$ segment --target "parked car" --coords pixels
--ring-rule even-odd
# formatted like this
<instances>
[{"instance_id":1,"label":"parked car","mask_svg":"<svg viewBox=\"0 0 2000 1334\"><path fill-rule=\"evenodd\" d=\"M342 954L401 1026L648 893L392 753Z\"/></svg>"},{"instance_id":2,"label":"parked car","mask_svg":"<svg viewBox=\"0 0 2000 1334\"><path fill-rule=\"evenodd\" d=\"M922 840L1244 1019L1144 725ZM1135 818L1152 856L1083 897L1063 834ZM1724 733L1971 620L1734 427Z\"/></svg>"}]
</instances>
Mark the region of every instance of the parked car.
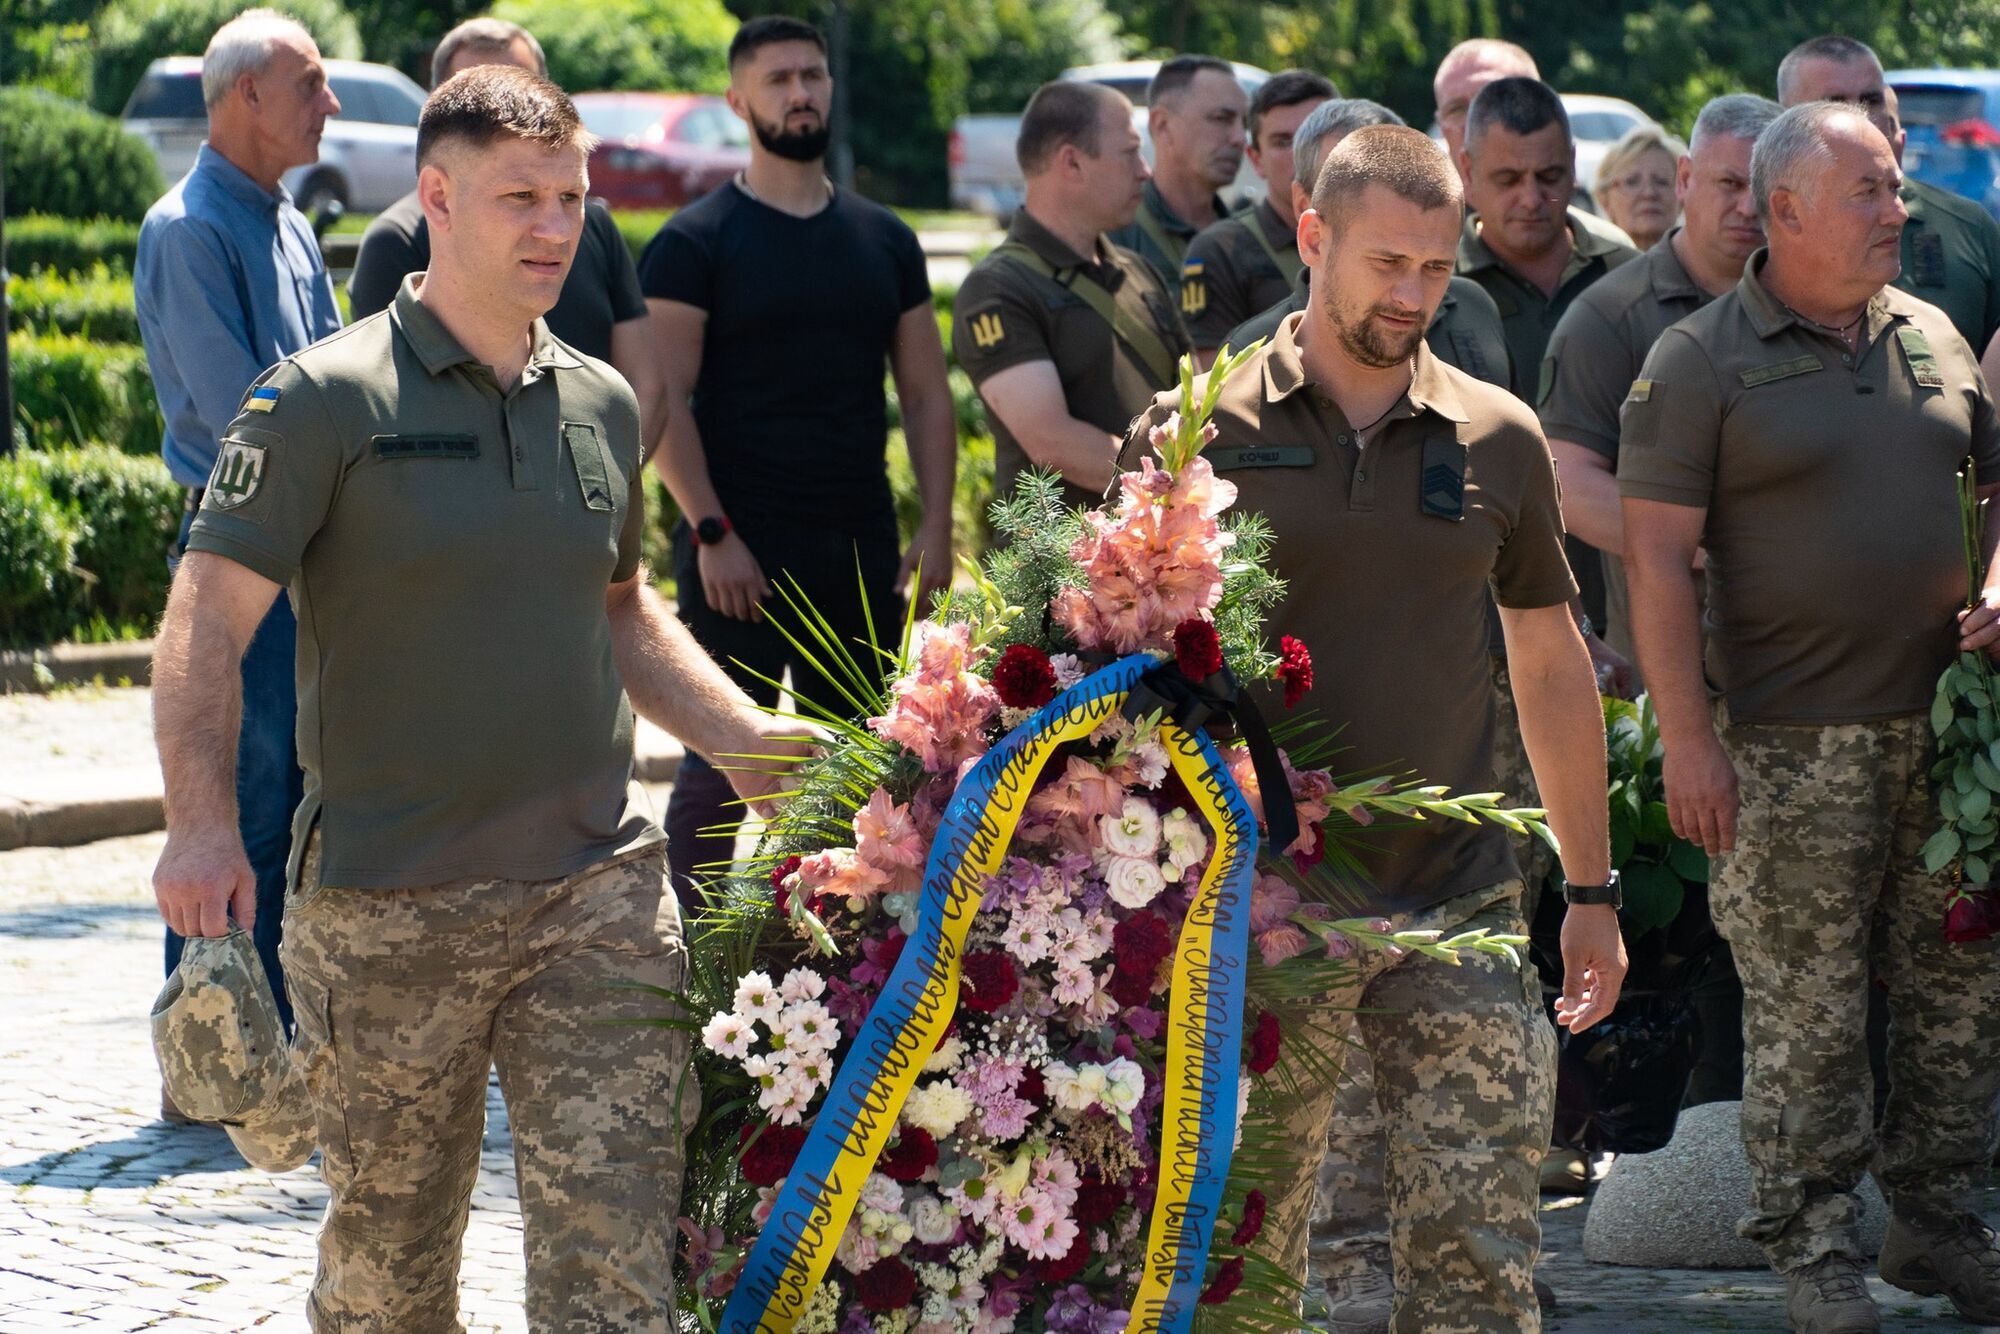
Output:
<instances>
[{"instance_id":1,"label":"parked car","mask_svg":"<svg viewBox=\"0 0 2000 1334\"><path fill-rule=\"evenodd\" d=\"M681 206L711 191L750 165L750 130L719 95L595 92L573 98L586 127L602 141L590 157L591 192L615 209L654 209Z\"/></svg>"},{"instance_id":2,"label":"parked car","mask_svg":"<svg viewBox=\"0 0 2000 1334\"><path fill-rule=\"evenodd\" d=\"M1892 70L1885 79L1897 92L1900 119L1908 135L1902 165L1907 176L1975 201L2000 219L2000 70Z\"/></svg>"},{"instance_id":3,"label":"parked car","mask_svg":"<svg viewBox=\"0 0 2000 1334\"><path fill-rule=\"evenodd\" d=\"M990 114L958 117L950 137L948 165L952 206L1008 221L1023 197L1024 183L1014 154L1020 115ZM1111 63L1067 68L1060 77L1101 83L1125 95L1134 105L1134 123L1142 138L1142 150L1150 163L1153 156L1146 112L1147 89L1161 62L1149 60ZM1264 184L1252 168L1246 156L1234 184L1225 191L1241 199L1256 199L1264 193ZM1249 96L1271 76L1256 66L1235 64L1235 74Z\"/></svg>"},{"instance_id":4,"label":"parked car","mask_svg":"<svg viewBox=\"0 0 2000 1334\"><path fill-rule=\"evenodd\" d=\"M1609 96L1586 94L1562 94L1561 98L1570 121L1576 156L1576 180L1586 193L1594 189L1597 170L1612 146L1627 132L1637 127L1656 123L1645 112L1630 102Z\"/></svg>"},{"instance_id":5,"label":"parked car","mask_svg":"<svg viewBox=\"0 0 2000 1334\"><path fill-rule=\"evenodd\" d=\"M336 59L325 62L331 87L342 109L327 120L317 163L294 168L281 179L301 209L309 214L335 200L351 211L376 213L415 187L416 124L425 98L424 90L399 71L385 65ZM153 60L131 95L122 114L123 127L150 146L167 181L175 181L189 170L207 133L207 116L200 85L201 57L177 56Z\"/></svg>"}]
</instances>

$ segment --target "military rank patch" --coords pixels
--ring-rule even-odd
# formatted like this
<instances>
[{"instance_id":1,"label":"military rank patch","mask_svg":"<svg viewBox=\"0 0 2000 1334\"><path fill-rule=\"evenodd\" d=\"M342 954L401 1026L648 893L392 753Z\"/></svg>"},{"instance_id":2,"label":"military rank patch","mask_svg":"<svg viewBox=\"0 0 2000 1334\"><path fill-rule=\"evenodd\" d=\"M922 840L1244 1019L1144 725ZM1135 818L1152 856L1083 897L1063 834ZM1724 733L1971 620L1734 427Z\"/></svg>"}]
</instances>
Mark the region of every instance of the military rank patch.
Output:
<instances>
[{"instance_id":1,"label":"military rank patch","mask_svg":"<svg viewBox=\"0 0 2000 1334\"><path fill-rule=\"evenodd\" d=\"M1206 311L1207 297L1204 261L1189 261L1184 266L1181 279L1180 303L1184 317L1193 318Z\"/></svg>"},{"instance_id":2,"label":"military rank patch","mask_svg":"<svg viewBox=\"0 0 2000 1334\"><path fill-rule=\"evenodd\" d=\"M266 413L273 411L278 404L281 397L281 391L277 386L263 385L252 389L244 405L243 411Z\"/></svg>"},{"instance_id":3,"label":"military rank patch","mask_svg":"<svg viewBox=\"0 0 2000 1334\"><path fill-rule=\"evenodd\" d=\"M221 442L216 463L206 487L205 504L218 510L230 510L245 504L257 494L266 471L266 448L231 436Z\"/></svg>"},{"instance_id":4,"label":"military rank patch","mask_svg":"<svg viewBox=\"0 0 2000 1334\"><path fill-rule=\"evenodd\" d=\"M968 330L976 346L982 350L990 350L1000 345L1006 339L1006 333L999 309L995 307L972 315L968 319Z\"/></svg>"},{"instance_id":5,"label":"military rank patch","mask_svg":"<svg viewBox=\"0 0 2000 1334\"><path fill-rule=\"evenodd\" d=\"M1907 325L1896 329L1896 335L1916 384L1929 388L1944 388L1944 381L1926 336L1920 329Z\"/></svg>"}]
</instances>

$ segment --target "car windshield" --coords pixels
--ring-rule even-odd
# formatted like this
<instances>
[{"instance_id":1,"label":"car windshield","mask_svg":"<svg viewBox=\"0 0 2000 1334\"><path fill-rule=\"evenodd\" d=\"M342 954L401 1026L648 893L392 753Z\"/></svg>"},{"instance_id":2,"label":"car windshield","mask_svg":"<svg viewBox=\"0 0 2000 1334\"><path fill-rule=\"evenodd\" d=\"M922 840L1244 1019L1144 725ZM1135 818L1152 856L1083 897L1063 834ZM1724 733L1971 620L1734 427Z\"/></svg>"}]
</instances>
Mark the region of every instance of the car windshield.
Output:
<instances>
[{"instance_id":1,"label":"car windshield","mask_svg":"<svg viewBox=\"0 0 2000 1334\"><path fill-rule=\"evenodd\" d=\"M623 140L633 138L658 138L662 112L658 104L622 102L609 103L592 101L578 105L579 114L590 132L605 140Z\"/></svg>"},{"instance_id":2,"label":"car windshield","mask_svg":"<svg viewBox=\"0 0 2000 1334\"><path fill-rule=\"evenodd\" d=\"M1981 119L1983 114L1983 96L1977 89L1951 85L1899 85L1897 89L1900 119L1907 126L1944 126L1971 119Z\"/></svg>"},{"instance_id":3,"label":"car windshield","mask_svg":"<svg viewBox=\"0 0 2000 1334\"><path fill-rule=\"evenodd\" d=\"M1637 122L1627 115L1609 111L1586 111L1571 113L1570 118L1573 139L1598 142L1610 142L1618 139Z\"/></svg>"},{"instance_id":4,"label":"car windshield","mask_svg":"<svg viewBox=\"0 0 2000 1334\"><path fill-rule=\"evenodd\" d=\"M198 73L174 74L150 73L144 76L128 101L123 114L127 119L206 119L206 112Z\"/></svg>"}]
</instances>

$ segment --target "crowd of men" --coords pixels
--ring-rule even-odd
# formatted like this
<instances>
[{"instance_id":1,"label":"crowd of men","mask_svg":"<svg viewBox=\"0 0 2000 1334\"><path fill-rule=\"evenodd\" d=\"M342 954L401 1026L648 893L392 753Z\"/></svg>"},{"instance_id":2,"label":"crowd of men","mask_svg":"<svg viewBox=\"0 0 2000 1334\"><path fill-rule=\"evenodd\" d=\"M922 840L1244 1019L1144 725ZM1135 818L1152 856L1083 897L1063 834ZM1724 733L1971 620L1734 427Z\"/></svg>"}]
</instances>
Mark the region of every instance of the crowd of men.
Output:
<instances>
[{"instance_id":1,"label":"crowd of men","mask_svg":"<svg viewBox=\"0 0 2000 1334\"><path fill-rule=\"evenodd\" d=\"M1816 38L1784 58L1772 100L1736 92L1704 106L1674 167L1674 208L1648 248L1579 204L1565 106L1519 46L1476 39L1445 55L1433 84L1443 146L1309 70L1279 73L1248 96L1225 61L1176 56L1148 89L1149 167L1126 98L1092 82L1050 82L1030 99L1018 130L1025 203L959 292L950 341L990 414L1000 489L1037 467L1092 504L1143 454L1183 358L1264 341L1221 396L1209 459L1272 525L1287 596L1271 627L1315 646L1322 712L1345 721L1349 761L1544 806L1561 845L1561 894L1541 895L1548 857L1481 825L1395 829L1364 852L1357 906L1409 929L1543 931L1560 988L1550 1007L1531 963L1372 955L1343 992L1294 1007L1284 1114L1298 1141L1259 1245L1300 1282L1324 1283L1327 1321L1341 1332L1538 1328L1536 1196L1550 1152L1557 1024L1581 1032L1613 1011L1627 968L1609 847L1600 687L1649 689L1661 720L1672 827L1715 857L1711 904L1726 969L1699 999L1705 1042L1690 1101L1740 1097L1755 1187L1744 1227L1785 1277L1792 1327L1821 1334L1875 1330L1853 1190L1874 1169L1891 1203L1881 1278L2000 1323L2000 1246L1967 1205L2000 1139L2000 945L1944 939L1947 874L1925 874L1916 851L1933 827L1929 694L1954 652L2000 645L1994 594L1964 589L1956 474L1969 461L2000 479L2000 428L1978 359L2000 326L2000 230L1980 209L1901 176L1902 133L1875 54L1847 38ZM954 416L921 252L908 226L825 176L832 83L820 34L788 18L746 22L729 48L729 105L754 131L750 168L667 223L635 265L586 183L587 135L527 31L482 18L444 35L418 137L419 182L364 237L345 331L311 231L279 185L338 106L307 33L256 10L218 30L203 63L210 141L143 226L134 283L175 474L190 490L154 675L170 834L156 877L173 977L156 1018L170 1103L224 1120L253 1163L286 1169L320 1149L331 1197L309 1312L317 1329L449 1330L489 1066L498 1064L521 1172L531 1325L669 1329L685 1033L628 1023L647 1003L607 981L681 982L680 908L727 849L732 804L776 783L728 757L802 753L807 741L763 712L779 685L832 710L839 694L766 610L803 597L851 644L949 578ZM634 710L689 742L663 829L630 779ZM675 496L676 616L638 567L649 463ZM901 544L886 477L884 371L893 377L924 507L914 542ZM239 1010L290 1036L289 1061L254 1106L216 1084L258 1061L231 1047ZM1872 1099L1866 1012L1878 986L1891 1014L1886 1108ZM1632 146L1605 202L1657 197L1645 155L1665 140ZM1247 152L1267 191L1245 210L1222 198ZM1335 1042L1356 1051L1338 1087L1318 1077Z\"/></svg>"}]
</instances>

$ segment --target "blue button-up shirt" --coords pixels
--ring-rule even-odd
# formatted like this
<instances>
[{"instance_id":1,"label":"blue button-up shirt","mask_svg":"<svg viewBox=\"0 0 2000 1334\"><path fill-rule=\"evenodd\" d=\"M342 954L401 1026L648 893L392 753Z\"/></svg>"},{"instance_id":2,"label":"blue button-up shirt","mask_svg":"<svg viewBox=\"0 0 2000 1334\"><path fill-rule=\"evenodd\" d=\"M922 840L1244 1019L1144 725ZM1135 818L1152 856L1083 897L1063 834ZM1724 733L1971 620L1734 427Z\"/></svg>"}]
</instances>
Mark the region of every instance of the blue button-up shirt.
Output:
<instances>
[{"instance_id":1,"label":"blue button-up shirt","mask_svg":"<svg viewBox=\"0 0 2000 1334\"><path fill-rule=\"evenodd\" d=\"M267 368L341 327L335 292L311 227L282 185L270 193L205 143L192 169L149 209L138 238L134 277L138 321L166 429L162 450L171 473L183 486L204 486L212 469L221 433L236 415L252 382Z\"/></svg>"}]
</instances>

